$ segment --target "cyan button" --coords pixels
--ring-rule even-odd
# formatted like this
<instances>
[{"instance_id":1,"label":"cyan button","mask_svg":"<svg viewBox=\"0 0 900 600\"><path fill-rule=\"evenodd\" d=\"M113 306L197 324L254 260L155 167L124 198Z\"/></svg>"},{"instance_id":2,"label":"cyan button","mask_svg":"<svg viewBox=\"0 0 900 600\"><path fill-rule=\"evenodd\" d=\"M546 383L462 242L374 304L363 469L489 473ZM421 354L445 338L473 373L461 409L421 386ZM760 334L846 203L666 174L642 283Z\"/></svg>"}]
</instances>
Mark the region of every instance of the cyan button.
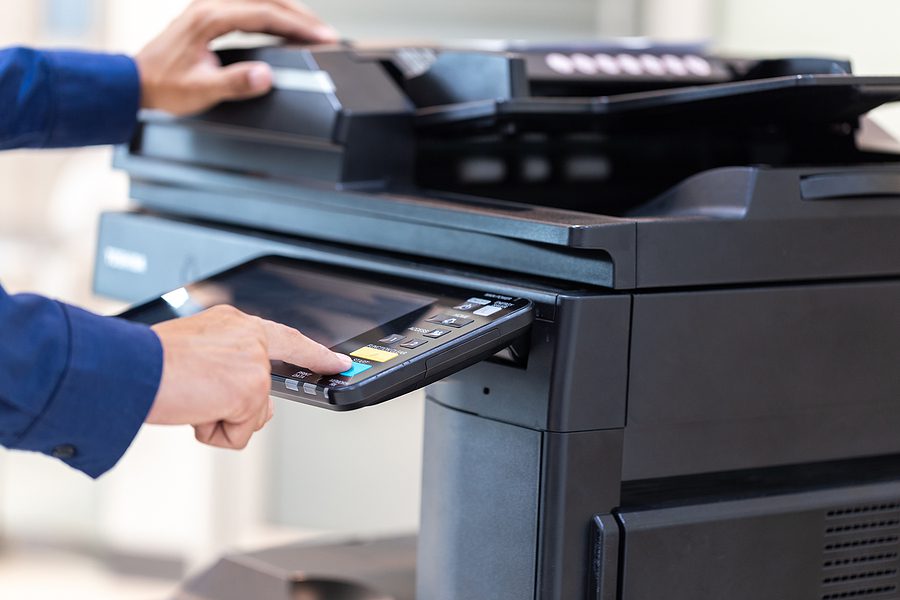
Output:
<instances>
[{"instance_id":1,"label":"cyan button","mask_svg":"<svg viewBox=\"0 0 900 600\"><path fill-rule=\"evenodd\" d=\"M343 376L352 377L369 369L373 367L371 365L354 362L351 368L339 374Z\"/></svg>"}]
</instances>

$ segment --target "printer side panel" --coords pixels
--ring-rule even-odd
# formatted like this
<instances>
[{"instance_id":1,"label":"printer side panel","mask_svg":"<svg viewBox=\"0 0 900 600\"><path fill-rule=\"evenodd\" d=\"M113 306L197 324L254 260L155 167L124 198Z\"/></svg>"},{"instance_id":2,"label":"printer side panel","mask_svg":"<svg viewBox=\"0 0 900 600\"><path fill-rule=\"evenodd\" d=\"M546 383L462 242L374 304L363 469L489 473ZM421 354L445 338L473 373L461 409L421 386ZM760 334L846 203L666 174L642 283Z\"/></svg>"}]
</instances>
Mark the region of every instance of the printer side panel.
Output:
<instances>
[{"instance_id":1,"label":"printer side panel","mask_svg":"<svg viewBox=\"0 0 900 600\"><path fill-rule=\"evenodd\" d=\"M526 365L484 361L430 387L427 396L421 529L419 538L418 597L438 600L479 597L500 600L586 598L591 585L599 585L613 594L618 553L607 548L598 570L591 545L592 524L597 514L609 515L619 503L631 300L631 295L600 293L593 295L559 295L554 317L535 320ZM612 520L606 541L618 527ZM603 572L602 581L595 581L593 574Z\"/></svg>"},{"instance_id":2,"label":"printer side panel","mask_svg":"<svg viewBox=\"0 0 900 600\"><path fill-rule=\"evenodd\" d=\"M873 281L869 282L780 286L635 295L627 421L625 430L623 480L637 480L900 453L900 281Z\"/></svg>"},{"instance_id":3,"label":"printer side panel","mask_svg":"<svg viewBox=\"0 0 900 600\"><path fill-rule=\"evenodd\" d=\"M538 528L539 490L541 470L541 432L479 417L429 401L426 405L420 530L418 548L416 597L432 600L457 600L463 598L490 598L496 600L517 600L534 597Z\"/></svg>"},{"instance_id":4,"label":"printer side panel","mask_svg":"<svg viewBox=\"0 0 900 600\"><path fill-rule=\"evenodd\" d=\"M896 480L874 484L813 489L781 495L767 495L763 489L756 497L673 505L641 510L622 510L617 516L622 526L620 600L737 600L817 598L827 600L850 598L895 598L900 585L900 483Z\"/></svg>"}]
</instances>

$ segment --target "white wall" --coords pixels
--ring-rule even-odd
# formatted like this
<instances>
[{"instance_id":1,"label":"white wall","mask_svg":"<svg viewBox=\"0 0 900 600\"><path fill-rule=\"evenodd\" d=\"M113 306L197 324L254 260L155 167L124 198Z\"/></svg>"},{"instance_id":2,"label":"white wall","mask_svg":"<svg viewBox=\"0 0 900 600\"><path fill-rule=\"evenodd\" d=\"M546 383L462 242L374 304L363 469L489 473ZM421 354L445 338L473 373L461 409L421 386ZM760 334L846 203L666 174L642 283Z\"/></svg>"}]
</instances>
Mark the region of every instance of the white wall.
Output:
<instances>
[{"instance_id":1,"label":"white wall","mask_svg":"<svg viewBox=\"0 0 900 600\"><path fill-rule=\"evenodd\" d=\"M895 0L859 0L855 2L836 0L721 0L713 5L714 32L718 46L725 52L734 54L767 55L833 56L850 58L856 74L883 75L900 75L900 3ZM889 105L872 112L873 117L896 136L900 135L900 105Z\"/></svg>"}]
</instances>

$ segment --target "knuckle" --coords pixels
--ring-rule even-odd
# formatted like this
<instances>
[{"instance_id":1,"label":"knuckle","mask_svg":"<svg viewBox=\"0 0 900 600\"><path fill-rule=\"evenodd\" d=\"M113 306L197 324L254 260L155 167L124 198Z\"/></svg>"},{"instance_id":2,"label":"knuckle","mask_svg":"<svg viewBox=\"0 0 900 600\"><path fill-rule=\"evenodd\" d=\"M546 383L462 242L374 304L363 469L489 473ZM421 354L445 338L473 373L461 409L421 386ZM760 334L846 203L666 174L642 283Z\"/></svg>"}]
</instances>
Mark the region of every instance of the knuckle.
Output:
<instances>
[{"instance_id":1,"label":"knuckle","mask_svg":"<svg viewBox=\"0 0 900 600\"><path fill-rule=\"evenodd\" d=\"M277 26L279 18L279 9L273 5L268 3L254 6L257 13L257 28L263 32L270 32L275 30Z\"/></svg>"},{"instance_id":2,"label":"knuckle","mask_svg":"<svg viewBox=\"0 0 900 600\"><path fill-rule=\"evenodd\" d=\"M271 390L271 378L268 370L261 370L255 382L254 388L257 393L254 397L267 400L269 393Z\"/></svg>"},{"instance_id":3,"label":"knuckle","mask_svg":"<svg viewBox=\"0 0 900 600\"><path fill-rule=\"evenodd\" d=\"M187 12L195 25L200 25L206 22L210 15L214 13L210 4L209 0L194 0L188 8Z\"/></svg>"},{"instance_id":4,"label":"knuckle","mask_svg":"<svg viewBox=\"0 0 900 600\"><path fill-rule=\"evenodd\" d=\"M221 316L235 315L237 311L233 306L225 304L219 304L221 305L216 305L210 308L208 312Z\"/></svg>"},{"instance_id":5,"label":"knuckle","mask_svg":"<svg viewBox=\"0 0 900 600\"><path fill-rule=\"evenodd\" d=\"M242 387L241 393L234 395L231 413L239 420L244 420L252 416L258 411L261 404L267 401L271 388L270 376L267 369L257 368L249 371Z\"/></svg>"},{"instance_id":6,"label":"knuckle","mask_svg":"<svg viewBox=\"0 0 900 600\"><path fill-rule=\"evenodd\" d=\"M247 410L247 394L242 390L243 393L233 393L228 395L223 401L224 407L228 415L228 420L242 418L245 414Z\"/></svg>"},{"instance_id":7,"label":"knuckle","mask_svg":"<svg viewBox=\"0 0 900 600\"><path fill-rule=\"evenodd\" d=\"M251 363L257 366L264 372L266 378L268 378L270 373L270 365L267 348L263 340L258 338L255 343L250 346L249 358Z\"/></svg>"},{"instance_id":8,"label":"knuckle","mask_svg":"<svg viewBox=\"0 0 900 600\"><path fill-rule=\"evenodd\" d=\"M267 397L270 387L268 380L264 380L260 378L253 381L251 385L248 386L247 393L247 397L245 405L245 410L251 413L255 411L257 407L261 402L261 399Z\"/></svg>"},{"instance_id":9,"label":"knuckle","mask_svg":"<svg viewBox=\"0 0 900 600\"><path fill-rule=\"evenodd\" d=\"M196 25L199 30L206 32L210 35L214 32L219 31L223 26L225 20L223 15L218 11L214 10L208 5L203 5L198 11L196 18Z\"/></svg>"}]
</instances>

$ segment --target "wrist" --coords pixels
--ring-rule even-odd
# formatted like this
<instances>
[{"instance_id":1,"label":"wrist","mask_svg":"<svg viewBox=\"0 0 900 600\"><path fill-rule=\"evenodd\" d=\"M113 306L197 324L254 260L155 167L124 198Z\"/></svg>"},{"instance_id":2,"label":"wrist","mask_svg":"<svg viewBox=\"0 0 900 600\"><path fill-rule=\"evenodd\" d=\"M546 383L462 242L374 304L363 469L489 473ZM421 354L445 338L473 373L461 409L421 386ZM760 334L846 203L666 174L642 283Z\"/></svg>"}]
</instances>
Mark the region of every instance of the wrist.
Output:
<instances>
[{"instance_id":1,"label":"wrist","mask_svg":"<svg viewBox=\"0 0 900 600\"><path fill-rule=\"evenodd\" d=\"M139 89L139 107L150 109L156 107L155 102L156 94L155 90L156 86L155 77L151 76L152 70L147 66L146 61L140 53L134 57L134 60L138 75Z\"/></svg>"}]
</instances>

